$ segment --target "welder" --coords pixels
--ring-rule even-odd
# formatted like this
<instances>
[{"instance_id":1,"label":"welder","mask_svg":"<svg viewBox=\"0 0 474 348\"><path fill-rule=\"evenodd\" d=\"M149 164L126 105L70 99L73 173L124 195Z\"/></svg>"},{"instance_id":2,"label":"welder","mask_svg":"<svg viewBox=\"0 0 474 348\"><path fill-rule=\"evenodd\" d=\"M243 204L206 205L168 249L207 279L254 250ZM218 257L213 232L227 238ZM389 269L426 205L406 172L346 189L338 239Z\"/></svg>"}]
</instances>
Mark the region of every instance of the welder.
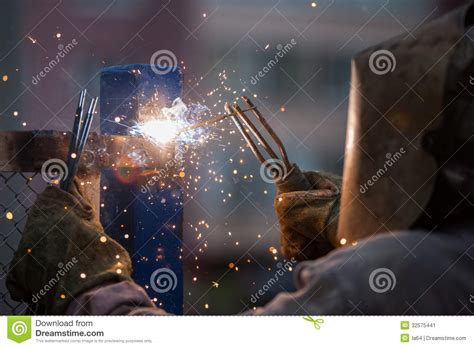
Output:
<instances>
[{"instance_id":1,"label":"welder","mask_svg":"<svg viewBox=\"0 0 474 348\"><path fill-rule=\"evenodd\" d=\"M353 59L345 164L343 178L323 172L303 172L295 165L288 169L288 174L279 181L275 205L281 228L281 247L285 256L303 260L294 271L296 292L281 293L266 305L248 313L260 315L286 314L472 314L473 305L469 300L474 292L474 179L474 41L474 7L472 3L419 28L415 37L399 37L362 52ZM35 311L39 314L167 314L150 300L143 289L133 282L130 258L124 248L105 234L97 215L76 187L69 193L55 187L48 187L38 198L30 212L23 236L10 268L7 285L13 300L29 302L36 295ZM57 271L58 265L73 259L77 261L54 285L50 291L40 292ZM300 188L302 177L311 187ZM385 54L385 63L378 59Z\"/></svg>"}]
</instances>

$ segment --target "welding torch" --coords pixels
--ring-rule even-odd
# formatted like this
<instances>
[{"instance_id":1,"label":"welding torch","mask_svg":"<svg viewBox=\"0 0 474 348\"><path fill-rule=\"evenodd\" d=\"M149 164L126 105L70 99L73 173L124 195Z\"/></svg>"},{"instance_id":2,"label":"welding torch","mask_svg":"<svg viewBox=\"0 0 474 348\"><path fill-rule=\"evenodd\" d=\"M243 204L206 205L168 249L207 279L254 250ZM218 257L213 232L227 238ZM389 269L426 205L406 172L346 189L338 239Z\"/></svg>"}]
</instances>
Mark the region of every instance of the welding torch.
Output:
<instances>
[{"instance_id":1,"label":"welding torch","mask_svg":"<svg viewBox=\"0 0 474 348\"><path fill-rule=\"evenodd\" d=\"M311 189L311 185L304 175L295 165L290 162L286 149L280 138L251 100L247 97L243 95L242 99L246 106L243 110L237 103L232 104L226 103L225 106L226 114L211 118L202 122L180 129L177 134L217 123L225 119L230 117L239 131L254 155L261 164L261 175L266 177L276 184L279 189L287 191L307 190ZM272 148L262 131L265 131L272 141L276 146L276 150ZM258 127L253 121L251 115L260 123L262 127ZM267 153L267 157L260 151L259 146ZM251 112L250 116L246 113Z\"/></svg>"}]
</instances>

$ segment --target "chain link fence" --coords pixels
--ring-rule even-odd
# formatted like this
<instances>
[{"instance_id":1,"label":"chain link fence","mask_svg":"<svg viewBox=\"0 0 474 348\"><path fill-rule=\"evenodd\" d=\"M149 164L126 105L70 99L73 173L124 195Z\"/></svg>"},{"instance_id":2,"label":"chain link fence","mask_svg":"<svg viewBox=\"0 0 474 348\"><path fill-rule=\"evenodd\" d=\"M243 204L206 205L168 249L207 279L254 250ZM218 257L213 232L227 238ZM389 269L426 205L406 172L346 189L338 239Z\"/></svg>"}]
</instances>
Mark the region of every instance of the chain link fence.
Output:
<instances>
[{"instance_id":1,"label":"chain link fence","mask_svg":"<svg viewBox=\"0 0 474 348\"><path fill-rule=\"evenodd\" d=\"M36 195L44 189L46 185L39 173L0 172L0 212L1 216L0 223L0 315L22 314L29 308L26 304L18 302L12 300L6 286L6 276L14 253L21 238L21 235L26 222L28 211L30 207L36 199Z\"/></svg>"}]
</instances>

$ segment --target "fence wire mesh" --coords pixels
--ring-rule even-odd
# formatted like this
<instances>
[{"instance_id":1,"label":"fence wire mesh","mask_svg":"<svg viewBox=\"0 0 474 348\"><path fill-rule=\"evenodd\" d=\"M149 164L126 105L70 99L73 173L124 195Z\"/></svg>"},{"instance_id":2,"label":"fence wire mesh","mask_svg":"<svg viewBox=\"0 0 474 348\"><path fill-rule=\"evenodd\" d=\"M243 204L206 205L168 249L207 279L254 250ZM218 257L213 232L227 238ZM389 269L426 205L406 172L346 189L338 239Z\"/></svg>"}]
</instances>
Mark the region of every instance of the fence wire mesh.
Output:
<instances>
[{"instance_id":1,"label":"fence wire mesh","mask_svg":"<svg viewBox=\"0 0 474 348\"><path fill-rule=\"evenodd\" d=\"M26 221L28 210L35 200L37 194L45 188L46 184L39 173L0 172L0 212L1 216L0 223L0 315L8 315L24 313L28 308L26 304L12 300L5 283L9 266L21 237Z\"/></svg>"}]
</instances>

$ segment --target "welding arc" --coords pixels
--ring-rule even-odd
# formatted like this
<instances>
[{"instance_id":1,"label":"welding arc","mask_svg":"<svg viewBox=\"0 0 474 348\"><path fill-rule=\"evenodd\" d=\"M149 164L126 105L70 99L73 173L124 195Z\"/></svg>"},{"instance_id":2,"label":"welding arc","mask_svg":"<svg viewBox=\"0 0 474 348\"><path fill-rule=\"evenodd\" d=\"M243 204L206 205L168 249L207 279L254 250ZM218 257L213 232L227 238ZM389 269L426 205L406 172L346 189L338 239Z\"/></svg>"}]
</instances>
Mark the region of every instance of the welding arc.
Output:
<instances>
[{"instance_id":1,"label":"welding arc","mask_svg":"<svg viewBox=\"0 0 474 348\"><path fill-rule=\"evenodd\" d=\"M86 90L82 90L80 95L73 126L69 148L67 159L68 176L61 184L62 190L70 191L73 181L78 169L78 165L84 148L87 141L88 136L97 104L98 98L92 98L87 113L83 118L83 112L86 93Z\"/></svg>"}]
</instances>

